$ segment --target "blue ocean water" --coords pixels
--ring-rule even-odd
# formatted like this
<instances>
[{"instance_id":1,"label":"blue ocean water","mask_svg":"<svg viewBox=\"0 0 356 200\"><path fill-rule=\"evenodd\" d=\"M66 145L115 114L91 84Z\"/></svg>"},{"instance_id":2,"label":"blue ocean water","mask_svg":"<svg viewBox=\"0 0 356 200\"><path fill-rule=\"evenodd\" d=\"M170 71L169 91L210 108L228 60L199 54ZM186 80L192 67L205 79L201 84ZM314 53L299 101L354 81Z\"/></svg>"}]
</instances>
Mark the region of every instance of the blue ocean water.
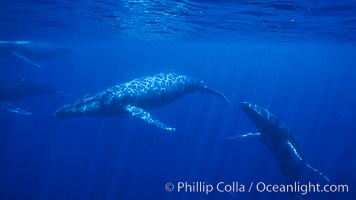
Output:
<instances>
[{"instance_id":1,"label":"blue ocean water","mask_svg":"<svg viewBox=\"0 0 356 200\"><path fill-rule=\"evenodd\" d=\"M231 0L219 1L177 1L136 0L128 1L19 1L2 0L0 4L0 41L40 41L73 49L71 53L58 56L31 60L42 67L38 67L13 54L14 50L7 54L0 48L0 81L12 82L27 78L50 85L69 95L49 94L13 101L12 104L32 112L30 116L21 115L0 109L0 199L34 199L38 200L57 199L109 199L300 199L355 199L356 161L354 146L356 142L355 132L356 106L356 1L235 1ZM60 120L52 116L55 110L88 94L92 94L119 83L169 70L185 74L203 80L209 87L219 90L229 98L231 105L212 95L200 93L189 94L170 104L149 111L155 118L178 129L174 132L167 132L128 115L109 117L88 117ZM268 109L287 125L298 141L300 153L304 160L330 178L330 185L348 185L348 192L312 192L300 197L294 193L249 191L231 193L214 191L209 194L199 191L192 192L178 191L178 182L209 184L237 182L248 190L251 183L282 184L287 183L273 155L263 143L256 141L231 141L226 137L258 131L240 107L241 101L248 101ZM300 182L326 183L314 174L305 173ZM170 182L174 184L173 192L167 192L165 186Z\"/></svg>"}]
</instances>

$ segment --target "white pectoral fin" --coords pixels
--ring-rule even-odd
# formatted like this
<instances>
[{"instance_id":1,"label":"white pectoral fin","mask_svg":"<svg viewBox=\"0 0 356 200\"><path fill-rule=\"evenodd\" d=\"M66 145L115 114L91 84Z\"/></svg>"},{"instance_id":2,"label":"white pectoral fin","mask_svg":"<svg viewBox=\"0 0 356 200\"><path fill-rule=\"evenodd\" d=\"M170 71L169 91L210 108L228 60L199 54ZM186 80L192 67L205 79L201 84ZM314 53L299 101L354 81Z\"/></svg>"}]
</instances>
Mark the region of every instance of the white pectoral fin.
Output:
<instances>
[{"instance_id":1,"label":"white pectoral fin","mask_svg":"<svg viewBox=\"0 0 356 200\"><path fill-rule=\"evenodd\" d=\"M2 108L10 112L11 112L23 115L31 115L32 113L28 111L26 111L13 105L9 103L3 103L5 104L1 104L1 108Z\"/></svg>"},{"instance_id":2,"label":"white pectoral fin","mask_svg":"<svg viewBox=\"0 0 356 200\"><path fill-rule=\"evenodd\" d=\"M128 105L124 107L132 116L140 118L146 122L150 124L153 124L158 127L165 130L171 131L175 131L175 128L169 127L161 122L155 119L153 119L150 113L146 111L141 108L136 107L131 105Z\"/></svg>"},{"instance_id":3,"label":"white pectoral fin","mask_svg":"<svg viewBox=\"0 0 356 200\"><path fill-rule=\"evenodd\" d=\"M287 141L287 143L290 147L293 153L296 158L297 159L303 163L306 167L322 177L323 178L328 182L330 182L330 179L322 173L316 169L312 167L312 166L305 162L304 161L300 155L298 153L296 149L291 143L290 141Z\"/></svg>"},{"instance_id":4,"label":"white pectoral fin","mask_svg":"<svg viewBox=\"0 0 356 200\"><path fill-rule=\"evenodd\" d=\"M250 139L262 140L262 138L261 133L247 133L247 134L232 136L227 137L228 140L244 139L248 139L252 138Z\"/></svg>"},{"instance_id":5,"label":"white pectoral fin","mask_svg":"<svg viewBox=\"0 0 356 200\"><path fill-rule=\"evenodd\" d=\"M12 52L17 58L26 62L36 67L41 68L42 68L42 66L30 60L30 59L23 55L15 51L12 51Z\"/></svg>"}]
</instances>

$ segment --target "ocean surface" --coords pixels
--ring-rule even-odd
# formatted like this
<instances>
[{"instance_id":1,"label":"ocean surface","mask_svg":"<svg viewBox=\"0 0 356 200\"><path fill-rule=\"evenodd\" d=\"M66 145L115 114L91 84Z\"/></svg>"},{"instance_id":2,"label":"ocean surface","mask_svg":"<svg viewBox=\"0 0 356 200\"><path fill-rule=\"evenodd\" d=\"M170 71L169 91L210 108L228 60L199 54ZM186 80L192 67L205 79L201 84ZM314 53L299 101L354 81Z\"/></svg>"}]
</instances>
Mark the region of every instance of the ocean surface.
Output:
<instances>
[{"instance_id":1,"label":"ocean surface","mask_svg":"<svg viewBox=\"0 0 356 200\"><path fill-rule=\"evenodd\" d=\"M45 44L38 53L36 48L20 52L21 49L0 46L0 83L13 83L22 79L30 79L55 88L61 93L40 95L11 101L13 105L29 112L33 115L23 115L0 108L0 200L92 200L155 199L300 199L349 200L356 198L356 150L356 1L326 1L218 0L169 0L165 1L151 0L112 1L100 0L56 1L0 0L0 41L30 41L34 43ZM155 119L177 129L173 132L165 131L129 115L83 117L61 120L54 117L54 112L60 107L90 94L94 94L116 84L170 70L203 80L209 87L220 91L230 100L230 104L210 94L196 92L185 96L169 104L148 110ZM243 100L266 108L287 126L298 142L299 152L304 161L323 173L331 180L327 183L315 174L304 170L299 180L301 185L309 182L333 185L348 185L348 191L298 193L258 191L255 186L261 182L267 185L282 185L288 183L271 151L262 142L253 140L232 140L227 137L258 131L241 107ZM206 195L206 185L215 186L221 182L225 185L238 185L241 190L236 192L214 190ZM49 52L53 46L69 48L69 53ZM192 186L178 190L180 183Z\"/></svg>"}]
</instances>

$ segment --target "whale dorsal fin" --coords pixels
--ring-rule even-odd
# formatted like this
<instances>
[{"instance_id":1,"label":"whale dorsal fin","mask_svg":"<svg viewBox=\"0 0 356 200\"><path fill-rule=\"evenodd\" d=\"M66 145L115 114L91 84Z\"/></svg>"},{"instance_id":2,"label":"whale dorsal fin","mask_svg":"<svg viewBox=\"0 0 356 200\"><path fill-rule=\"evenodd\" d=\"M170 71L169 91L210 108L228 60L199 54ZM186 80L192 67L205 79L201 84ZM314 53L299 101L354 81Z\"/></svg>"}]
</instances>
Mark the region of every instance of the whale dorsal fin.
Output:
<instances>
[{"instance_id":1,"label":"whale dorsal fin","mask_svg":"<svg viewBox=\"0 0 356 200\"><path fill-rule=\"evenodd\" d=\"M128 105L123 108L128 111L132 116L140 118L146 122L150 124L153 124L158 127L165 130L171 131L175 131L175 128L169 127L161 122L155 119L153 119L150 113L146 111L141 108L130 105Z\"/></svg>"},{"instance_id":2,"label":"whale dorsal fin","mask_svg":"<svg viewBox=\"0 0 356 200\"><path fill-rule=\"evenodd\" d=\"M32 113L30 112L17 107L9 103L2 103L0 106L0 108L7 110L7 111L23 115L31 115Z\"/></svg>"}]
</instances>

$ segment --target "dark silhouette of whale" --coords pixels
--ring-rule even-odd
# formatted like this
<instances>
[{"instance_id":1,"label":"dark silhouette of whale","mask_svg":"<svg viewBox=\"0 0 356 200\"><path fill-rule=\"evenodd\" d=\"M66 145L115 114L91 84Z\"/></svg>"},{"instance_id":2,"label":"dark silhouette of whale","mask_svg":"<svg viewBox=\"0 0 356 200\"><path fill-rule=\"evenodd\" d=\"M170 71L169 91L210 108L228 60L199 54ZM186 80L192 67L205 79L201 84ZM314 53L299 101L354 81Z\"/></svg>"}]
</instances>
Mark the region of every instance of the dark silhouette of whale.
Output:
<instances>
[{"instance_id":1,"label":"dark silhouette of whale","mask_svg":"<svg viewBox=\"0 0 356 200\"><path fill-rule=\"evenodd\" d=\"M73 52L73 50L69 48L54 45L46 42L26 41L0 41L0 54L5 55L12 55L21 60L29 64L38 67L42 66L35 61L47 60L55 57Z\"/></svg>"},{"instance_id":2,"label":"dark silhouette of whale","mask_svg":"<svg viewBox=\"0 0 356 200\"><path fill-rule=\"evenodd\" d=\"M162 129L174 132L175 128L170 127L153 118L145 109L149 109L167 104L189 93L198 91L215 95L223 99L228 102L228 99L221 93L215 90L208 88L203 81L199 80L183 75L172 72L167 72L165 73L161 73L151 76L135 79L129 82L113 86L94 95L88 95L72 104L64 105L55 112L55 116L60 119L92 115L111 116L125 113L129 113L133 116L140 118L146 122L154 125Z\"/></svg>"},{"instance_id":3,"label":"dark silhouette of whale","mask_svg":"<svg viewBox=\"0 0 356 200\"><path fill-rule=\"evenodd\" d=\"M262 142L269 148L281 169L288 182L293 182L297 181L300 176L302 171L305 167L311 170L321 176L329 182L328 178L320 172L305 162L304 161L298 152L297 143L295 138L285 125L276 116L272 114L266 109L250 103L246 102L242 102L241 105L244 111L260 132L258 133L250 133L233 137L229 137L229 139L238 138L253 138L258 140Z\"/></svg>"},{"instance_id":4,"label":"dark silhouette of whale","mask_svg":"<svg viewBox=\"0 0 356 200\"><path fill-rule=\"evenodd\" d=\"M45 94L56 93L58 93L58 91L52 87L51 87L47 85L37 83L31 79L22 79L20 81L8 84L4 84L0 85L0 106L1 108L9 111L12 112L25 115L30 115L31 113L15 106L10 103L10 101L11 101L28 98L34 96Z\"/></svg>"}]
</instances>

